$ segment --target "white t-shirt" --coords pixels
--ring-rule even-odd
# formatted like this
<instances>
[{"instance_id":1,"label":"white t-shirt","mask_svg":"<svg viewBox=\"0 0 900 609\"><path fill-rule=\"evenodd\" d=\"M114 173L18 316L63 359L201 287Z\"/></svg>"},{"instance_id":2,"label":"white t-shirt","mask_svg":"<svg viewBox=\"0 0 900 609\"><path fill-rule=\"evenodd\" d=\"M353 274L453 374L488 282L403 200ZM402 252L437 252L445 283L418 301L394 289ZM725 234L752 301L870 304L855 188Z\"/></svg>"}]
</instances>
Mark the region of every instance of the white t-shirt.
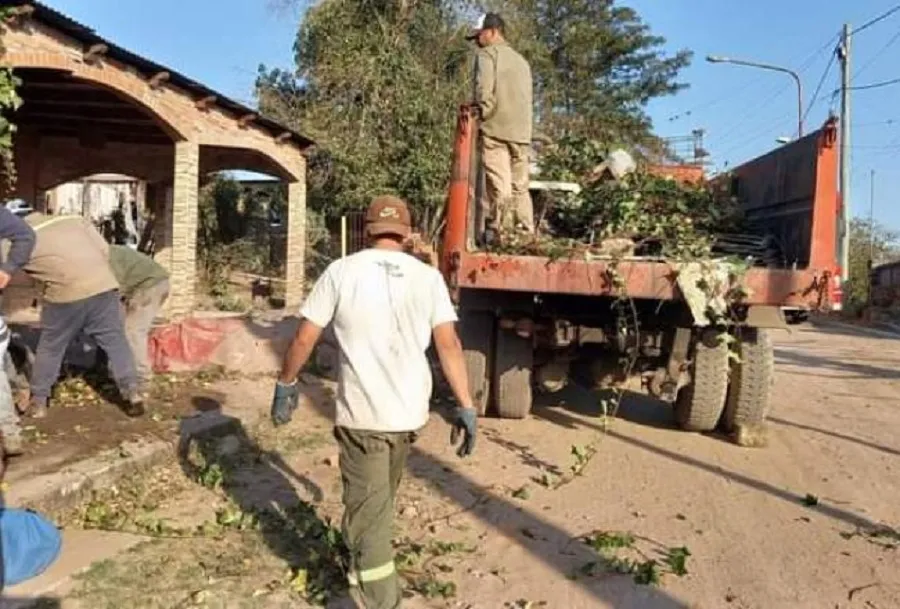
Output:
<instances>
[{"instance_id":1,"label":"white t-shirt","mask_svg":"<svg viewBox=\"0 0 900 609\"><path fill-rule=\"evenodd\" d=\"M444 280L436 269L403 252L373 249L367 249L331 263L315 284L300 312L303 317L323 328L331 322L341 351L340 360L339 387L336 403L336 425L354 429L377 431L414 431L427 423L432 385L431 371L425 354L435 326L458 320Z\"/></svg>"}]
</instances>

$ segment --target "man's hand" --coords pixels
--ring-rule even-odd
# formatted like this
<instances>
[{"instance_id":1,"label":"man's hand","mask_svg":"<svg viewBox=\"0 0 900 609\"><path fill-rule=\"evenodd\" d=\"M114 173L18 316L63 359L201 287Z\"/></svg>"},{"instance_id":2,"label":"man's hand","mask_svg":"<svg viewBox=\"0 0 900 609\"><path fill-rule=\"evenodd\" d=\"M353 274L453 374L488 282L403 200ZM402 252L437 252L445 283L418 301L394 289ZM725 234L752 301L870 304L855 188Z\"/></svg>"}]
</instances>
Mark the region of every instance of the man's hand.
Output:
<instances>
[{"instance_id":1,"label":"man's hand","mask_svg":"<svg viewBox=\"0 0 900 609\"><path fill-rule=\"evenodd\" d=\"M0 289L5 289L11 280L11 275L4 271L0 270Z\"/></svg>"},{"instance_id":2,"label":"man's hand","mask_svg":"<svg viewBox=\"0 0 900 609\"><path fill-rule=\"evenodd\" d=\"M288 423L292 419L293 411L297 408L299 395L299 385L296 380L291 384L285 384L277 380L271 407L271 414L272 422L276 427Z\"/></svg>"},{"instance_id":3,"label":"man's hand","mask_svg":"<svg viewBox=\"0 0 900 609\"><path fill-rule=\"evenodd\" d=\"M452 446L457 444L461 432L463 435L463 440L460 444L457 450L457 455L462 458L471 455L474 449L477 427L477 413L475 409L469 408L458 407L454 409L452 416L452 427L450 441Z\"/></svg>"}]
</instances>

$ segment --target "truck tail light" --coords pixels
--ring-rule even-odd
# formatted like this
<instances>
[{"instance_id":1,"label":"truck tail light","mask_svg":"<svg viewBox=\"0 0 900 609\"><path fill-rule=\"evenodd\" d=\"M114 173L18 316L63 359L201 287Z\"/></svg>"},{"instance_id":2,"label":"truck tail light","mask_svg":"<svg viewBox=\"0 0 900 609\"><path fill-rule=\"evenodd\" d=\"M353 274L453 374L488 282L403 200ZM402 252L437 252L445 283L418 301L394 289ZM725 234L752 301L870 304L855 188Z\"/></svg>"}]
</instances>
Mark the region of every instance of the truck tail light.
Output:
<instances>
[{"instance_id":1,"label":"truck tail light","mask_svg":"<svg viewBox=\"0 0 900 609\"><path fill-rule=\"evenodd\" d=\"M841 272L839 271L834 274L830 292L831 310L837 312L842 310L843 294Z\"/></svg>"}]
</instances>

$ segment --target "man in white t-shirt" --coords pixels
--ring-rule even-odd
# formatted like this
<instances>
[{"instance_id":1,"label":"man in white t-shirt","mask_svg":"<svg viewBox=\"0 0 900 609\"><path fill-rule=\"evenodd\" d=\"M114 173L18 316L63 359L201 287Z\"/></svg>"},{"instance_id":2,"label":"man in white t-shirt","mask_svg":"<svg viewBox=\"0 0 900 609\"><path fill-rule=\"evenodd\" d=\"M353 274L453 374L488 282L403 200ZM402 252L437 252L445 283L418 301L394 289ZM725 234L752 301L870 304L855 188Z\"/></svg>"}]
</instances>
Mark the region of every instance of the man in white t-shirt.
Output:
<instances>
[{"instance_id":1,"label":"man in white t-shirt","mask_svg":"<svg viewBox=\"0 0 900 609\"><path fill-rule=\"evenodd\" d=\"M333 262L315 284L301 310L303 320L285 357L272 405L272 420L277 426L289 421L298 401L297 375L309 358L324 328L331 322L340 349L339 386L336 401L335 436L339 444L344 506L343 535L351 556L350 589L355 601L367 609L393 609L400 606L401 591L393 560L392 539L394 500L411 444L428 420L432 378L426 351L433 339L444 373L459 405L453 412L451 441L454 445L461 433L464 437L457 453L462 457L471 454L475 443L476 415L469 392L462 350L454 325L457 319L444 279L437 270L403 251L403 243L411 231L410 213L404 201L392 196L374 198L366 213L366 231L371 248Z\"/></svg>"}]
</instances>

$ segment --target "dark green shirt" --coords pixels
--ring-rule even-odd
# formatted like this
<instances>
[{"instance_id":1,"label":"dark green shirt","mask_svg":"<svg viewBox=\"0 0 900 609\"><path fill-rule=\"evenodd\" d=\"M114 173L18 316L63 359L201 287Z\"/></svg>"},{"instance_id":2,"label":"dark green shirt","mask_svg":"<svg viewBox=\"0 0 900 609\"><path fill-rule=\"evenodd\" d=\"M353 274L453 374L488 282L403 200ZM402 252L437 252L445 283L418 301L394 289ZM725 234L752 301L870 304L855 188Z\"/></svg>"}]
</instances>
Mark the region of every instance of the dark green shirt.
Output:
<instances>
[{"instance_id":1,"label":"dark green shirt","mask_svg":"<svg viewBox=\"0 0 900 609\"><path fill-rule=\"evenodd\" d=\"M169 275L165 268L150 257L129 247L120 245L109 245L109 257L110 267L120 287L120 293L126 298L131 298L137 291L149 287L169 278Z\"/></svg>"}]
</instances>

